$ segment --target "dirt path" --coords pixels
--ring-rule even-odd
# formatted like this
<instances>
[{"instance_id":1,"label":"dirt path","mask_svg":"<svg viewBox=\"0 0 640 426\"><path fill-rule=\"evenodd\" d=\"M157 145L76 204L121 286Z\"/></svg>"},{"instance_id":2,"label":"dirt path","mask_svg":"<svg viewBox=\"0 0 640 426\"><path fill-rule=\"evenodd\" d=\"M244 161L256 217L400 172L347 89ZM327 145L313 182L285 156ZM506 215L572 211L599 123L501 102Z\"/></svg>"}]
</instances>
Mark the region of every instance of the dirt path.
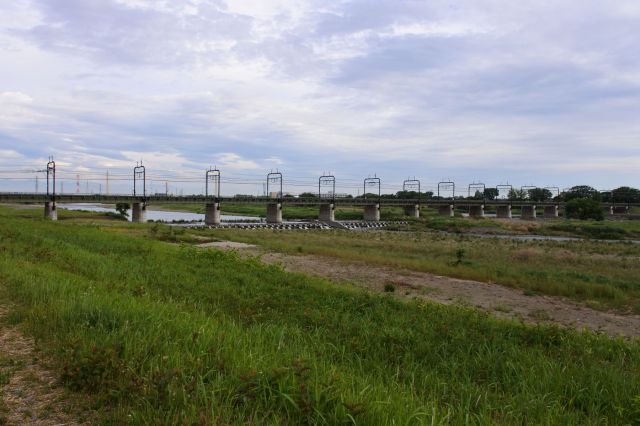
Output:
<instances>
[{"instance_id":1,"label":"dirt path","mask_svg":"<svg viewBox=\"0 0 640 426\"><path fill-rule=\"evenodd\" d=\"M246 253L261 254L265 263L282 263L287 271L300 272L326 278L338 283L348 281L356 285L377 291L384 292L385 285L392 284L395 289L394 294L411 299L415 297L447 304L457 304L475 307L490 312L498 317L516 319L529 323L549 322L577 329L584 328L614 336L622 335L640 337L640 316L599 311L562 298L542 295L527 295L520 289L515 289L495 284L453 278L427 273L396 269L361 263L347 263L337 259L311 255L293 255L271 252L265 253L256 248L246 248ZM223 243L218 247L226 247Z\"/></svg>"},{"instance_id":2,"label":"dirt path","mask_svg":"<svg viewBox=\"0 0 640 426\"><path fill-rule=\"evenodd\" d=\"M21 425L51 426L56 425L78 425L89 424L78 419L77 409L69 399L64 390L57 384L54 374L42 366L32 338L23 335L16 326L5 325L5 318L10 310L5 306L0 305L0 425L16 426Z\"/></svg>"}]
</instances>

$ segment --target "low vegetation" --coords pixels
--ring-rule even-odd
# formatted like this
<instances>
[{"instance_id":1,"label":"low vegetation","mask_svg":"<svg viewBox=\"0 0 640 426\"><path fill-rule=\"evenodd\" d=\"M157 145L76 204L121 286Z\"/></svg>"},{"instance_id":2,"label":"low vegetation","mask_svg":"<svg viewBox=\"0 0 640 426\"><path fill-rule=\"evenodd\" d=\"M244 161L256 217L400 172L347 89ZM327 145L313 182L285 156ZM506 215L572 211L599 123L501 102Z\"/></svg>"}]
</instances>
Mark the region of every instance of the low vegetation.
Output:
<instances>
[{"instance_id":1,"label":"low vegetation","mask_svg":"<svg viewBox=\"0 0 640 426\"><path fill-rule=\"evenodd\" d=\"M149 232L153 225L117 224L113 222L46 222L16 215L0 209L0 297L15 305L12 318L35 337L43 353L49 356L65 387L86 394L106 423L182 424L247 423L292 424L515 424L631 424L640 420L640 344L636 341L612 340L602 335L502 321L470 309L419 302L406 303L384 294L372 294L301 275L286 273L276 266L265 266L254 258L244 259L232 253L158 242ZM475 250L466 247L459 268L474 260ZM125 228L150 238L114 233ZM387 254L399 247L396 239Z\"/></svg>"},{"instance_id":2,"label":"low vegetation","mask_svg":"<svg viewBox=\"0 0 640 426\"><path fill-rule=\"evenodd\" d=\"M640 245L629 243L608 243L584 241L525 241L423 232L394 232L376 231L363 233L339 231L306 232L261 230L246 231L229 229L188 231L196 234L260 245L268 249L295 254L304 253L334 257L350 261L355 261L495 283L555 296L562 296L585 302L596 307L640 312L640 283L637 278L640 273Z\"/></svg>"},{"instance_id":3,"label":"low vegetation","mask_svg":"<svg viewBox=\"0 0 640 426\"><path fill-rule=\"evenodd\" d=\"M595 220L600 221L604 220L604 213L600 202L589 198L576 198L568 201L565 206L565 217L570 218L584 220Z\"/></svg>"}]
</instances>

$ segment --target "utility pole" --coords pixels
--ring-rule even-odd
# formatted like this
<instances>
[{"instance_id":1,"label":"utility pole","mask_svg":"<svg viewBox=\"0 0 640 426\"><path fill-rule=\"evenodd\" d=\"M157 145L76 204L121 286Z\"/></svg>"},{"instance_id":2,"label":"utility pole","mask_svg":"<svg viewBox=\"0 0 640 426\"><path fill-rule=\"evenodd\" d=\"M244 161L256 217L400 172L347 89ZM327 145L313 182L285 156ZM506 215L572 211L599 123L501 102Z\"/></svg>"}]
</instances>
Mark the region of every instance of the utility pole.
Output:
<instances>
[{"instance_id":1,"label":"utility pole","mask_svg":"<svg viewBox=\"0 0 640 426\"><path fill-rule=\"evenodd\" d=\"M76 192L77 194L80 193L80 176L81 175L77 174L76 179Z\"/></svg>"},{"instance_id":2,"label":"utility pole","mask_svg":"<svg viewBox=\"0 0 640 426\"><path fill-rule=\"evenodd\" d=\"M39 193L39 182L38 178L39 179L37 175L36 174L35 181L35 192L36 194Z\"/></svg>"},{"instance_id":3,"label":"utility pole","mask_svg":"<svg viewBox=\"0 0 640 426\"><path fill-rule=\"evenodd\" d=\"M106 176L106 194L109 195L109 172L107 169Z\"/></svg>"}]
</instances>

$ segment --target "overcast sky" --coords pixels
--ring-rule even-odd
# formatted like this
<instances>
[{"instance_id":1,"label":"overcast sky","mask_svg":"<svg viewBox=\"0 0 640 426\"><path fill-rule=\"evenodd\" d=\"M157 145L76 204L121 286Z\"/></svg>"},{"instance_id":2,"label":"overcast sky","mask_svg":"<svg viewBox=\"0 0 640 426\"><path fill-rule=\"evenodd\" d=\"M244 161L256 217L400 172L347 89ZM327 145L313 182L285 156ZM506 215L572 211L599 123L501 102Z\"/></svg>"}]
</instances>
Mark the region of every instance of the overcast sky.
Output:
<instances>
[{"instance_id":1,"label":"overcast sky","mask_svg":"<svg viewBox=\"0 0 640 426\"><path fill-rule=\"evenodd\" d=\"M462 187L470 183L558 186L589 184L602 189L623 185L640 186L640 1L583 0L353 1L256 0L252 1L162 0L5 0L0 2L0 173L20 167L42 167L53 154L60 170L88 175L88 171L129 169L141 158L151 173L200 176L209 165L217 165L224 176L257 180L276 167L290 180L315 182L319 173L330 171L355 188L363 177L377 173L387 185L414 176L429 186L441 180L453 180ZM21 189L20 181L0 180L0 189ZM242 189L227 187L227 192L255 192L261 190L256 183Z\"/></svg>"}]
</instances>

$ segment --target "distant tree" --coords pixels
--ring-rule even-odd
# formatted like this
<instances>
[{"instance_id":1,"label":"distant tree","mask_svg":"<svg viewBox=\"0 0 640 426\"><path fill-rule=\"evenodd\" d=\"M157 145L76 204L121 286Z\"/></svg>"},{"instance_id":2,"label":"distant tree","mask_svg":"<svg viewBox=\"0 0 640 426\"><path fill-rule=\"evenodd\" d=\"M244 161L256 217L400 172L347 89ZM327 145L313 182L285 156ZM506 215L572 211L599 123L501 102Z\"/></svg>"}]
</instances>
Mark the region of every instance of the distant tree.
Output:
<instances>
[{"instance_id":1,"label":"distant tree","mask_svg":"<svg viewBox=\"0 0 640 426\"><path fill-rule=\"evenodd\" d=\"M589 198L574 198L566 203L565 208L565 214L567 218L571 218L583 220L587 220L591 219L600 221L604 219L604 213L599 201Z\"/></svg>"},{"instance_id":2,"label":"distant tree","mask_svg":"<svg viewBox=\"0 0 640 426\"><path fill-rule=\"evenodd\" d=\"M116 207L115 208L118 213L119 214L123 217L129 217L128 210L131 208L129 203L116 203Z\"/></svg>"},{"instance_id":3,"label":"distant tree","mask_svg":"<svg viewBox=\"0 0 640 426\"><path fill-rule=\"evenodd\" d=\"M630 187L620 187L615 189L608 194L603 197L604 201L608 202L635 203L640 203L640 190Z\"/></svg>"},{"instance_id":4,"label":"distant tree","mask_svg":"<svg viewBox=\"0 0 640 426\"><path fill-rule=\"evenodd\" d=\"M579 186L575 186L566 191L562 193L562 197L560 197L566 201L569 201L573 199L582 198L600 200L601 198L600 194L597 190L592 187L585 185L581 185Z\"/></svg>"},{"instance_id":5,"label":"distant tree","mask_svg":"<svg viewBox=\"0 0 640 426\"><path fill-rule=\"evenodd\" d=\"M376 199L378 198L378 194L370 193L365 193L367 194L359 195L355 198L363 198L372 199Z\"/></svg>"},{"instance_id":6,"label":"distant tree","mask_svg":"<svg viewBox=\"0 0 640 426\"><path fill-rule=\"evenodd\" d=\"M296 198L292 195L290 194L286 194L282 197L285 198Z\"/></svg>"},{"instance_id":7,"label":"distant tree","mask_svg":"<svg viewBox=\"0 0 640 426\"><path fill-rule=\"evenodd\" d=\"M499 193L498 189L496 188L486 188L484 191L484 198L488 200L494 200L498 197Z\"/></svg>"},{"instance_id":8,"label":"distant tree","mask_svg":"<svg viewBox=\"0 0 640 426\"><path fill-rule=\"evenodd\" d=\"M465 198L469 199L476 200L481 200L483 199L483 195L481 191L477 190L476 190L474 194Z\"/></svg>"},{"instance_id":9,"label":"distant tree","mask_svg":"<svg viewBox=\"0 0 640 426\"><path fill-rule=\"evenodd\" d=\"M300 194L299 193L298 198L316 198L318 194L313 193L309 192L304 192Z\"/></svg>"},{"instance_id":10,"label":"distant tree","mask_svg":"<svg viewBox=\"0 0 640 426\"><path fill-rule=\"evenodd\" d=\"M530 200L538 202L542 202L550 200L554 196L550 190L543 188L535 188L527 190L527 196Z\"/></svg>"},{"instance_id":11,"label":"distant tree","mask_svg":"<svg viewBox=\"0 0 640 426\"><path fill-rule=\"evenodd\" d=\"M524 199L526 195L526 191L514 188L513 188L509 190L508 197L509 200L522 200Z\"/></svg>"},{"instance_id":12,"label":"distant tree","mask_svg":"<svg viewBox=\"0 0 640 426\"><path fill-rule=\"evenodd\" d=\"M424 198L428 199L432 199L434 196L434 195L433 191L427 191L423 193Z\"/></svg>"},{"instance_id":13,"label":"distant tree","mask_svg":"<svg viewBox=\"0 0 640 426\"><path fill-rule=\"evenodd\" d=\"M423 194L420 194L416 191L398 191L395 196L399 199L416 199L420 198Z\"/></svg>"}]
</instances>

